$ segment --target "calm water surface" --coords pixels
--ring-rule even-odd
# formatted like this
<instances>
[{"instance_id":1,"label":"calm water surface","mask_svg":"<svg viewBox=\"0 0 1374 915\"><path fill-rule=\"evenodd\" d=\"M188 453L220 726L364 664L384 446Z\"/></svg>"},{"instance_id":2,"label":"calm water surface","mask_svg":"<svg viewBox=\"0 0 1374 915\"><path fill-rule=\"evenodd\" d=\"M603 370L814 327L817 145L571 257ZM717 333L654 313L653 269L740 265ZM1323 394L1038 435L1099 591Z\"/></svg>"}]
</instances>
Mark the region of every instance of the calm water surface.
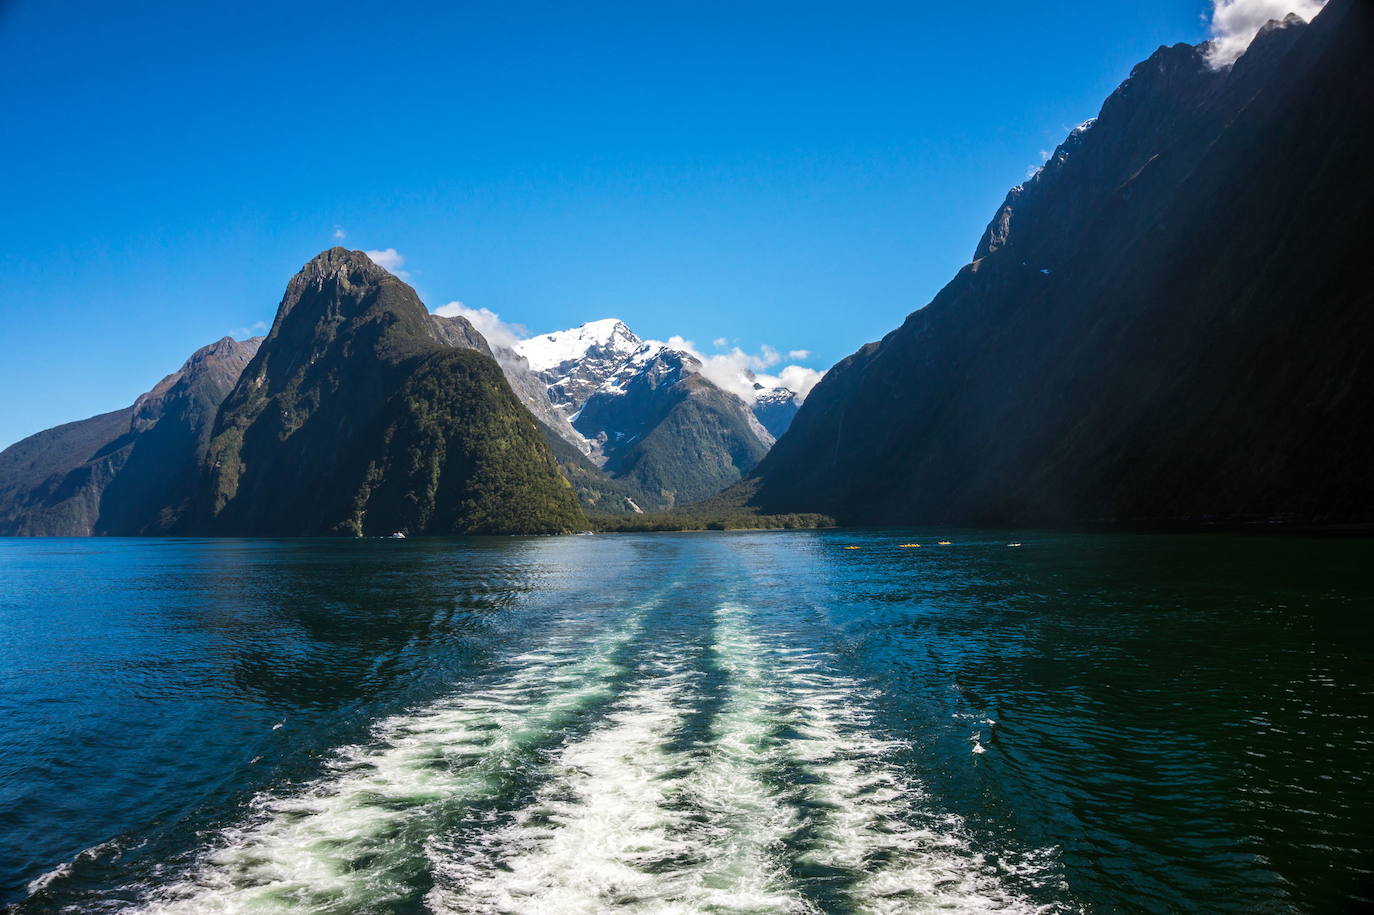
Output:
<instances>
[{"instance_id":1,"label":"calm water surface","mask_svg":"<svg viewBox=\"0 0 1374 915\"><path fill-rule=\"evenodd\" d=\"M939 531L702 534L434 541L0 540L0 901L19 913L74 912L1013 912L1346 912L1369 906L1374 864L1374 542L1214 536L1019 535Z\"/></svg>"}]
</instances>

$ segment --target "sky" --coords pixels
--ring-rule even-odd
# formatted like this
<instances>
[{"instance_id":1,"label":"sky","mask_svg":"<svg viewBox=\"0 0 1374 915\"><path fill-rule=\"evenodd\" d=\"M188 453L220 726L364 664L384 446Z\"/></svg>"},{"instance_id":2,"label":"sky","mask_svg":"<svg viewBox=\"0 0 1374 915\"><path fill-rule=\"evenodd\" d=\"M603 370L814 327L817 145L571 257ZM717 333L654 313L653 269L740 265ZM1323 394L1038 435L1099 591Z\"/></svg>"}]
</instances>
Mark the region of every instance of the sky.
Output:
<instances>
[{"instance_id":1,"label":"sky","mask_svg":"<svg viewBox=\"0 0 1374 915\"><path fill-rule=\"evenodd\" d=\"M103 4L62 0L0 0L0 169L6 188L0 211L0 447L52 425L127 406L199 347L227 334L242 337L269 327L286 282L312 255L335 244L377 252L433 309L457 301L538 333L617 316L644 338L691 340L700 352L791 353L790 362L822 370L924 306L967 260L1003 197L1159 45L1208 37L1209 0L1154 0L1148 3L986 0L981 3L528 2L366 3Z\"/></svg>"}]
</instances>

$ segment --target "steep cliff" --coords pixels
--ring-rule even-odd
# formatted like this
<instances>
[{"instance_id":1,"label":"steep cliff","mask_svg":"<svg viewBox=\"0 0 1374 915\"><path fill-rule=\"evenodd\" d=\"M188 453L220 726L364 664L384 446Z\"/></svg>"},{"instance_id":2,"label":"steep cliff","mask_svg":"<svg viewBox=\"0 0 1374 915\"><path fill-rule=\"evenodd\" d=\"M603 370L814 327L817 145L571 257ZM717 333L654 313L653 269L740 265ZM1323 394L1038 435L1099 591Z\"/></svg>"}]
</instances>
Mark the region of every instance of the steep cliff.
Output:
<instances>
[{"instance_id":1,"label":"steep cliff","mask_svg":"<svg viewBox=\"0 0 1374 915\"><path fill-rule=\"evenodd\" d=\"M755 503L769 510L815 510L853 522L1132 523L1255 519L1329 521L1374 518L1374 488L1367 470L1374 447L1374 290L1362 265L1374 218L1369 156L1374 137L1374 5L1356 0L1332 0L1310 26L1291 19L1270 24L1230 69L1210 68L1203 47L1160 48L1106 101L1098 118L1074 131L1036 177L1011 192L978 246L974 259L933 300L880 342L869 344L837 365L810 395L790 428L757 470Z\"/></svg>"}]
</instances>

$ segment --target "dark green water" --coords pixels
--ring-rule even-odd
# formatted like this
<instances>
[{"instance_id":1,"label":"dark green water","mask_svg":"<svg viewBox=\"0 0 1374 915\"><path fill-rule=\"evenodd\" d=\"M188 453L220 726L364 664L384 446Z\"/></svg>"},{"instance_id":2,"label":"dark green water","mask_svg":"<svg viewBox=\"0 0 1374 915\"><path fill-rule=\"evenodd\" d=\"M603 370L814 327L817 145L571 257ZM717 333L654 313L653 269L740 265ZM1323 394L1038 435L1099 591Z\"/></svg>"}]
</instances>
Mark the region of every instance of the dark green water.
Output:
<instances>
[{"instance_id":1,"label":"dark green water","mask_svg":"<svg viewBox=\"0 0 1374 915\"><path fill-rule=\"evenodd\" d=\"M302 541L0 540L0 900L20 912L1034 912L1346 912L1368 907L1374 872L1374 542L1215 536L1017 535L963 532L701 534L402 542Z\"/></svg>"}]
</instances>

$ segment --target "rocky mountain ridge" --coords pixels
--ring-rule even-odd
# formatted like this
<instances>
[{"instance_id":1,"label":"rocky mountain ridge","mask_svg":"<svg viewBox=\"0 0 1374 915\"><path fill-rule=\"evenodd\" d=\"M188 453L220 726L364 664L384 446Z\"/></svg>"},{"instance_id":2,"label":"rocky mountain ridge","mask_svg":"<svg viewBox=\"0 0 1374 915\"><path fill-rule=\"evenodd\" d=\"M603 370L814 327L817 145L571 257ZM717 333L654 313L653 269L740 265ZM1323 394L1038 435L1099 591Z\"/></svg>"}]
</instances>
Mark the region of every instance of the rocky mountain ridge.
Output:
<instances>
[{"instance_id":1,"label":"rocky mountain ridge","mask_svg":"<svg viewBox=\"0 0 1374 915\"><path fill-rule=\"evenodd\" d=\"M635 337L621 321L600 322L513 348L492 346L466 317L427 312L408 285L360 253L334 247L311 259L288 283L269 334L243 343L227 338L203 348L127 409L42 433L0 453L0 533L73 535L170 533L375 534L383 527L418 532L565 529L580 524L566 495L575 492L589 509L613 513L658 509L713 495L751 470L774 440L741 400L707 381L694 354ZM523 475L498 459L494 446L522 454ZM540 470L557 464L572 487ZM444 485L454 473L470 481Z\"/></svg>"},{"instance_id":2,"label":"rocky mountain ridge","mask_svg":"<svg viewBox=\"0 0 1374 915\"><path fill-rule=\"evenodd\" d=\"M1331 0L1311 24L1272 22L1232 67L1213 68L1205 46L1160 47L1106 100L1097 119L1073 131L1038 174L1009 193L975 250L974 259L929 303L881 341L864 346L827 373L749 483L760 509L821 511L848 522L1030 525L1359 520L1374 516L1374 489L1363 469L1374 446L1367 420L1374 412L1374 378L1365 355L1374 343L1374 293L1358 269L1374 219L1374 187L1366 168L1374 124L1374 6L1359 0Z\"/></svg>"},{"instance_id":3,"label":"rocky mountain ridge","mask_svg":"<svg viewBox=\"0 0 1374 915\"><path fill-rule=\"evenodd\" d=\"M262 342L262 336L239 342L227 336L194 352L179 370L167 376L128 408L41 432L0 452L0 535L75 536L166 533L181 525L189 508L189 493L197 476L217 410Z\"/></svg>"},{"instance_id":4,"label":"rocky mountain ridge","mask_svg":"<svg viewBox=\"0 0 1374 915\"><path fill-rule=\"evenodd\" d=\"M757 418L756 409L766 410L776 429L784 429L791 416L785 403L796 403L796 394L785 389L768 390L755 383L760 395L752 405L708 379L700 358L688 349L637 337L624 322L613 317L519 341L512 348L527 370L544 384L548 400L577 436L568 440L613 479L631 484L633 495L609 494L605 504L591 503L607 510L663 509L712 496L751 470L772 445L776 435Z\"/></svg>"},{"instance_id":5,"label":"rocky mountain ridge","mask_svg":"<svg viewBox=\"0 0 1374 915\"><path fill-rule=\"evenodd\" d=\"M640 339L622 320L611 318L587 323L568 330L541 335L518 342L513 350L525 360L530 370L547 385L548 398L576 426L586 404L594 398L616 396L627 390L636 377L676 371L704 375L702 361L690 350L659 341ZM784 387L767 388L757 382L753 373L743 369L736 384L751 385L755 396L746 405L757 419L759 412L768 412L771 421L756 432L767 447L785 430L803 397ZM604 407L597 412L606 415Z\"/></svg>"},{"instance_id":6,"label":"rocky mountain ridge","mask_svg":"<svg viewBox=\"0 0 1374 915\"><path fill-rule=\"evenodd\" d=\"M409 286L359 252L336 247L313 258L290 282L270 332L219 410L207 456L204 482L198 487L192 529L215 533L299 535L330 534L553 532L576 529L584 524L571 488L559 471L531 414L520 405L482 336L464 319L431 316Z\"/></svg>"}]
</instances>

